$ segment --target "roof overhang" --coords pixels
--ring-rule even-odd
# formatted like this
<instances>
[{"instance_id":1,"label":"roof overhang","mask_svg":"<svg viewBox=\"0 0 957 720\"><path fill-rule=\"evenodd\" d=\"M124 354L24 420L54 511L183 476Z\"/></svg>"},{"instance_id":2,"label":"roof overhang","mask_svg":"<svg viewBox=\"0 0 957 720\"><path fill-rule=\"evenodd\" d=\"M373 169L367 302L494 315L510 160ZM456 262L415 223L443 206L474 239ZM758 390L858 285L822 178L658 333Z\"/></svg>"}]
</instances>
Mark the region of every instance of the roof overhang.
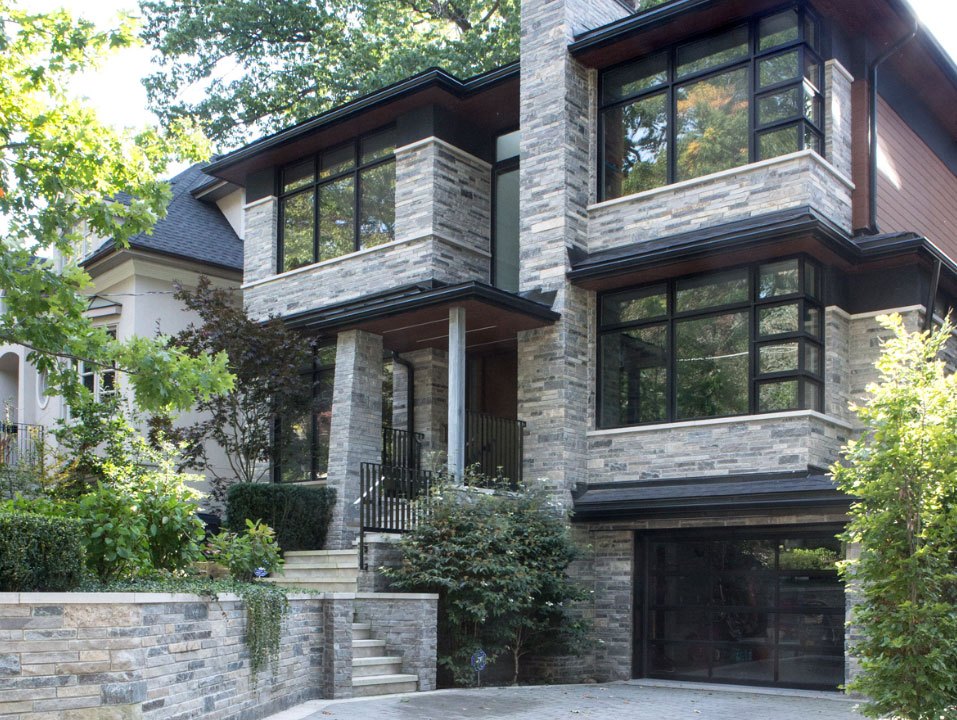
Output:
<instances>
[{"instance_id":1,"label":"roof overhang","mask_svg":"<svg viewBox=\"0 0 957 720\"><path fill-rule=\"evenodd\" d=\"M494 126L496 116L500 125L517 125L517 116L511 118L505 96L518 95L519 67L517 62L462 81L439 68L433 68L331 109L310 119L278 132L261 138L215 160L203 170L208 174L243 186L247 174L303 156L318 149L386 124L402 113L425 104L436 104L452 109L482 125Z\"/></svg>"},{"instance_id":2,"label":"roof overhang","mask_svg":"<svg viewBox=\"0 0 957 720\"><path fill-rule=\"evenodd\" d=\"M928 30L919 25L918 17L907 0L871 0L867 2L843 0L811 0L809 4L827 20L839 24L850 37L867 41L873 49L870 54L872 59L917 29L917 38L888 60L887 64L935 115L953 135L957 135L957 114L952 111L957 98L957 64ZM588 67L603 68L632 59L688 38L715 30L782 4L782 0L674 0L577 35L569 47L571 54Z\"/></svg>"},{"instance_id":3,"label":"roof overhang","mask_svg":"<svg viewBox=\"0 0 957 720\"><path fill-rule=\"evenodd\" d=\"M83 259L79 264L94 278L129 261L144 260L175 268L218 277L239 282L242 278L242 269L208 262L174 253L167 253L151 248L139 248L134 242L128 248L118 248L115 243L107 243L92 254Z\"/></svg>"},{"instance_id":4,"label":"roof overhang","mask_svg":"<svg viewBox=\"0 0 957 720\"><path fill-rule=\"evenodd\" d=\"M948 284L957 284L957 264L926 238L910 233L849 237L833 223L808 206L761 215L699 230L653 239L636 238L633 242L618 248L573 257L568 277L577 284L590 289L608 289L651 281L670 275L701 271L767 259L784 254L804 252L845 270L859 270L866 266L875 267L912 261L922 261L929 264L940 261Z\"/></svg>"},{"instance_id":5,"label":"roof overhang","mask_svg":"<svg viewBox=\"0 0 957 720\"><path fill-rule=\"evenodd\" d=\"M329 335L352 329L359 329L383 336L384 348L400 352L407 352L427 348L447 348L449 309L453 307L465 307L467 348L475 350L513 343L518 332L544 327L551 324L561 316L550 308L552 298L545 296L536 298L510 293L477 281L448 286L434 282L405 286L354 301L327 306L285 317L288 326L310 334Z\"/></svg>"},{"instance_id":6,"label":"roof overhang","mask_svg":"<svg viewBox=\"0 0 957 720\"><path fill-rule=\"evenodd\" d=\"M802 472L763 474L750 474L735 476L603 483L584 486L574 493L574 522L646 519L652 518L710 516L758 512L769 514L799 510L831 510L845 513L853 499L838 489L831 477L818 470L810 469Z\"/></svg>"}]
</instances>

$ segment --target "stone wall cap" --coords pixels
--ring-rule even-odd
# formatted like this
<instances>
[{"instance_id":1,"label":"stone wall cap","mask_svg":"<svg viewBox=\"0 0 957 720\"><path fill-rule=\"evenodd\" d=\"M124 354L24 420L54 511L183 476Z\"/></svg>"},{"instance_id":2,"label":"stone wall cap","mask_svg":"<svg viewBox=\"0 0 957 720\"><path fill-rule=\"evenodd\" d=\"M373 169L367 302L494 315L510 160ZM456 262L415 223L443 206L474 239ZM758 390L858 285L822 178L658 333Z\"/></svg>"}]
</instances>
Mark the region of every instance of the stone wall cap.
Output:
<instances>
[{"instance_id":1,"label":"stone wall cap","mask_svg":"<svg viewBox=\"0 0 957 720\"><path fill-rule=\"evenodd\" d=\"M425 600L437 600L439 596L434 593L391 593L362 592L354 594L356 599L365 600L406 600L410 601Z\"/></svg>"},{"instance_id":2,"label":"stone wall cap","mask_svg":"<svg viewBox=\"0 0 957 720\"><path fill-rule=\"evenodd\" d=\"M138 605L164 603L242 602L242 597L233 593L222 593L213 598L209 596L187 593L141 592L33 592L17 593L0 593L0 604L66 605L75 604L133 604ZM287 598L292 601L323 600L335 595L344 595L351 598L355 595L349 593L337 594L315 594L303 592L287 593Z\"/></svg>"}]
</instances>

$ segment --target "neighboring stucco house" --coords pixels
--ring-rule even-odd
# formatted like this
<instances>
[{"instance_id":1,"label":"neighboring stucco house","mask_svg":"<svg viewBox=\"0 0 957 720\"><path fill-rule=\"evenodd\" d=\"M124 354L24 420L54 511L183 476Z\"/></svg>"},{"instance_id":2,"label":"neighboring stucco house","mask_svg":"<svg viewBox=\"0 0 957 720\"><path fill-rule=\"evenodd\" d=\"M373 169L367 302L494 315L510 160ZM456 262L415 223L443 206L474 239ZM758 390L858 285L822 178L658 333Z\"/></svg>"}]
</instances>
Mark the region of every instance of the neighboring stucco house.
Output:
<instances>
[{"instance_id":1,"label":"neighboring stucco house","mask_svg":"<svg viewBox=\"0 0 957 720\"><path fill-rule=\"evenodd\" d=\"M95 325L105 327L122 341L133 336L173 335L198 318L173 297L174 283L195 287L199 275L208 276L215 285L238 288L242 274L242 191L204 174L202 164L193 165L171 178L172 196L166 217L157 223L151 234L133 236L127 248L117 248L114 242L90 235L77 251L81 263L93 280L88 315ZM0 346L0 397L9 409L3 435L9 439L15 432L21 445L29 426L51 429L69 412L62 397L45 393L45 380L27 360L29 350L19 345ZM87 387L97 395L123 386L122 374L81 365L77 369ZM178 422L187 423L196 417L188 413L181 416ZM215 464L222 465L221 452Z\"/></svg>"},{"instance_id":2,"label":"neighboring stucco house","mask_svg":"<svg viewBox=\"0 0 957 720\"><path fill-rule=\"evenodd\" d=\"M595 598L587 609L599 644L587 657L549 668L556 676L613 679L643 676L833 689L854 669L845 652L845 594L834 569L848 505L825 472L859 427L848 405L873 377L881 332L875 316L896 309L914 329L951 307L957 286L957 68L899 0L726 1L674 0L637 15L620 0L523 0L521 62L463 81L433 69L235 151L212 163L205 172L244 190L244 299L255 318L274 314L326 342L303 381L320 400L313 417L287 418L278 431L293 434L293 449L275 469L275 480L328 483L339 493L329 547L350 548L363 528L390 526L361 502L383 477L424 478L427 451L446 452L453 474L473 461L514 478L543 479L568 510L592 556L574 570Z\"/></svg>"}]
</instances>

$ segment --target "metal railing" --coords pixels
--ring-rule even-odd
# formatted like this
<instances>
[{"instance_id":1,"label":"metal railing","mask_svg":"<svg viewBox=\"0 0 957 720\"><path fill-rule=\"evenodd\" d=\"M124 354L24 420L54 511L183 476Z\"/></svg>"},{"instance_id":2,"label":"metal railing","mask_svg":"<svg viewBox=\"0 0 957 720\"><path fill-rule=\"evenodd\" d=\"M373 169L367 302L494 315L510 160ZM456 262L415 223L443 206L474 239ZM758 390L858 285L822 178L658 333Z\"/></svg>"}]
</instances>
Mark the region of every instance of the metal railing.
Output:
<instances>
[{"instance_id":1,"label":"metal railing","mask_svg":"<svg viewBox=\"0 0 957 720\"><path fill-rule=\"evenodd\" d=\"M502 482L507 480L514 486L522 481L522 474L525 422L498 417L484 413L466 412L466 441L465 454L467 466L477 466L478 471L487 478Z\"/></svg>"},{"instance_id":2,"label":"metal railing","mask_svg":"<svg viewBox=\"0 0 957 720\"><path fill-rule=\"evenodd\" d=\"M430 492L433 481L433 473L416 468L390 466L374 463L360 463L360 494L358 499L360 522L360 537L359 541L360 567L364 568L364 541L366 532L405 532L414 528L420 518L428 513Z\"/></svg>"},{"instance_id":3,"label":"metal railing","mask_svg":"<svg viewBox=\"0 0 957 720\"><path fill-rule=\"evenodd\" d=\"M384 425L382 429L382 465L404 468L420 468L424 435Z\"/></svg>"},{"instance_id":4,"label":"metal railing","mask_svg":"<svg viewBox=\"0 0 957 720\"><path fill-rule=\"evenodd\" d=\"M0 467L18 467L28 465L38 465L42 463L42 455L44 435L44 426L12 423L0 423Z\"/></svg>"}]
</instances>

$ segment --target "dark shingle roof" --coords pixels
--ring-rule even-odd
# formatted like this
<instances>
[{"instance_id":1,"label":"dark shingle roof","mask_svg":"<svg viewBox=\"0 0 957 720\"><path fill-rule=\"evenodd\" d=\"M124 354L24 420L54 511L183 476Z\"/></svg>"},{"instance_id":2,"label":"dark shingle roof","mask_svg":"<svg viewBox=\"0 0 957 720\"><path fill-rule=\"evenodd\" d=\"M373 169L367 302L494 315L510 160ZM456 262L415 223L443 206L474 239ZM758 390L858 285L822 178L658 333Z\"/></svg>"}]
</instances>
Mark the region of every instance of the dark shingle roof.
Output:
<instances>
[{"instance_id":1,"label":"dark shingle roof","mask_svg":"<svg viewBox=\"0 0 957 720\"><path fill-rule=\"evenodd\" d=\"M176 175L170 181L173 196L165 218L156 223L151 234L141 233L130 239L129 247L183 258L230 269L241 271L243 267L243 243L215 204L208 204L194 198L191 191L216 180L202 171L208 163L197 163ZM106 241L93 253L83 261L85 265L107 254L114 249L113 239ZM124 197L117 197L121 202L129 200Z\"/></svg>"}]
</instances>

